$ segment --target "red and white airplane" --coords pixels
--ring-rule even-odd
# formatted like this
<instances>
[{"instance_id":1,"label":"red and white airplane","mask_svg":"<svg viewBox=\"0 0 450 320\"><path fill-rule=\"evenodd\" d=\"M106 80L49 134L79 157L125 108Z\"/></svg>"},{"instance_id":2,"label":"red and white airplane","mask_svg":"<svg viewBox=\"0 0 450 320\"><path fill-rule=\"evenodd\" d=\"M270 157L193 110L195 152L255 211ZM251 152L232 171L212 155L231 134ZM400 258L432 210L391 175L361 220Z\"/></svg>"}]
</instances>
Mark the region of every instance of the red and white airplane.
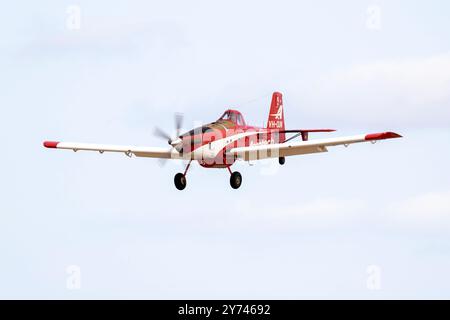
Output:
<instances>
[{"instance_id":1,"label":"red and white airplane","mask_svg":"<svg viewBox=\"0 0 450 320\"><path fill-rule=\"evenodd\" d=\"M242 182L242 175L236 171L232 172L230 168L237 160L251 161L269 158L278 158L280 166L285 163L285 157L290 156L326 152L328 147L364 142L374 142L381 140L402 137L398 134L393 132L386 132L334 138L309 140L309 133L318 132L331 132L336 130L330 129L310 129L286 130L285 126L282 94L274 91L271 104L267 125L264 129L247 125L241 113L235 110L228 110L217 120L180 135L182 119L180 115L175 116L176 134L174 138L157 128L154 133L168 141L170 149L154 147L124 146L97 144L45 141L43 145L47 148L66 149L75 151L79 150L105 152L119 152L131 156L167 159L189 160L184 173L177 173L174 178L176 189L183 190L187 185L186 175L192 161L197 161L204 168L227 168L230 174L230 186L235 189L239 188ZM287 139L285 134L295 134ZM294 141L296 137L301 137L301 141Z\"/></svg>"}]
</instances>

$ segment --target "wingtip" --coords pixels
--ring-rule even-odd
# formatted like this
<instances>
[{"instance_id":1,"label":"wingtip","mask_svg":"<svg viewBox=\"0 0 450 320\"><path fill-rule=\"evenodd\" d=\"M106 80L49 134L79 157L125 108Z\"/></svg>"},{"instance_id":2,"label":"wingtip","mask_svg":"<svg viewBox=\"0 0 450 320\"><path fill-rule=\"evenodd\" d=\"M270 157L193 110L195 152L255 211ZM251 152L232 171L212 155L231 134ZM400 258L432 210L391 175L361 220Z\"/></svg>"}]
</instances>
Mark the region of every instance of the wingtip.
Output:
<instances>
[{"instance_id":1,"label":"wingtip","mask_svg":"<svg viewBox=\"0 0 450 320\"><path fill-rule=\"evenodd\" d=\"M369 141L372 140L380 140L398 138L402 138L402 136L401 135L394 132L384 132L382 133L377 133L369 134L365 136L365 140Z\"/></svg>"},{"instance_id":2,"label":"wingtip","mask_svg":"<svg viewBox=\"0 0 450 320\"><path fill-rule=\"evenodd\" d=\"M43 144L44 147L47 148L57 148L57 146L59 143L60 142L52 141L44 141Z\"/></svg>"}]
</instances>

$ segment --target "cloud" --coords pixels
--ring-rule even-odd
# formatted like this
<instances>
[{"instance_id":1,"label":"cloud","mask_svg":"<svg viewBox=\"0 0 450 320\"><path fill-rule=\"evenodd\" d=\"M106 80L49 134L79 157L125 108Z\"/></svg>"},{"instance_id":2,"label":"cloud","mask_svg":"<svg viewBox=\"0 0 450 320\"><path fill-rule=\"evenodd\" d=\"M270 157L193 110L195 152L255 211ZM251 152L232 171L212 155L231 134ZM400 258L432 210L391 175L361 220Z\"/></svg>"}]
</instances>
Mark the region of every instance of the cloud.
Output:
<instances>
[{"instance_id":1,"label":"cloud","mask_svg":"<svg viewBox=\"0 0 450 320\"><path fill-rule=\"evenodd\" d=\"M450 191L445 192L427 193L418 195L414 197L393 203L388 206L386 210L386 218L390 224L393 224L397 226L425 228L448 228L450 225Z\"/></svg>"},{"instance_id":2,"label":"cloud","mask_svg":"<svg viewBox=\"0 0 450 320\"><path fill-rule=\"evenodd\" d=\"M287 229L345 229L368 224L391 228L402 229L438 230L443 228L447 229L450 225L450 191L425 193L416 196L382 204L359 198L334 197L326 198L317 198L307 202L301 202L289 204L265 203L255 208L255 204L247 201L238 203L237 215L252 223L256 220L260 221L266 225L270 222L271 227Z\"/></svg>"},{"instance_id":3,"label":"cloud","mask_svg":"<svg viewBox=\"0 0 450 320\"><path fill-rule=\"evenodd\" d=\"M290 229L306 228L321 229L348 226L360 218L360 212L365 212L367 207L364 201L357 199L325 198L317 198L308 202L302 203L291 203L281 204L277 202L266 202L255 209L255 203L245 200L237 203L235 211L240 218L250 223L254 223L257 221L275 228Z\"/></svg>"},{"instance_id":4,"label":"cloud","mask_svg":"<svg viewBox=\"0 0 450 320\"><path fill-rule=\"evenodd\" d=\"M242 198L235 202L234 208L218 212L214 220L200 214L195 220L200 223L203 227L223 229L236 228L250 230L281 230L285 231L294 230L344 230L364 228L368 225L386 230L405 230L438 231L443 228L447 230L450 225L450 191L436 193L425 193L409 198L404 198L397 201L382 203L368 199L347 197L326 197L316 198L309 201L292 201L286 202L268 201L260 202ZM184 212L179 218L183 219Z\"/></svg>"},{"instance_id":5,"label":"cloud","mask_svg":"<svg viewBox=\"0 0 450 320\"><path fill-rule=\"evenodd\" d=\"M448 121L446 121L450 115L450 53L446 53L423 58L413 58L397 60L387 60L355 65L328 73L311 82L310 86L305 95L310 112L315 116L319 116L325 119L339 119L342 123L353 124L375 124L396 127L400 126L431 127L448 127Z\"/></svg>"},{"instance_id":6,"label":"cloud","mask_svg":"<svg viewBox=\"0 0 450 320\"><path fill-rule=\"evenodd\" d=\"M28 58L41 61L66 58L72 62L77 60L89 62L93 60L97 64L105 60L114 59L125 61L140 59L149 57L160 60L167 56L175 55L189 44L183 26L176 22L163 20L147 22L143 21L123 22L120 26L108 23L100 19L96 24L84 27L77 31L55 29L48 33L32 39L12 56L19 59Z\"/></svg>"}]
</instances>

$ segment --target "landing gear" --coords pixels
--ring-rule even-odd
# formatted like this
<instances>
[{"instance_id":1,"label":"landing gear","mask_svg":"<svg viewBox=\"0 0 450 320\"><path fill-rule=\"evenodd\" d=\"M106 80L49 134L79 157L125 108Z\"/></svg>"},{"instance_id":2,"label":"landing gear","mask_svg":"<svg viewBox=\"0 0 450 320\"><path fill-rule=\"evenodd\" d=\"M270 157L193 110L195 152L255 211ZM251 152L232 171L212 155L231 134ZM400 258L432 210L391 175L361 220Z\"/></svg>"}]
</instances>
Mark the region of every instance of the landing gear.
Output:
<instances>
[{"instance_id":1,"label":"landing gear","mask_svg":"<svg viewBox=\"0 0 450 320\"><path fill-rule=\"evenodd\" d=\"M184 172L185 173L177 173L174 178L174 182L175 186L178 190L184 190L187 184L186 175L192 161L192 159L188 164Z\"/></svg>"},{"instance_id":2,"label":"landing gear","mask_svg":"<svg viewBox=\"0 0 450 320\"><path fill-rule=\"evenodd\" d=\"M279 157L279 163L280 165L284 165L285 163L285 157Z\"/></svg>"},{"instance_id":3,"label":"landing gear","mask_svg":"<svg viewBox=\"0 0 450 320\"><path fill-rule=\"evenodd\" d=\"M174 183L176 188L181 191L185 189L187 184L186 174L187 174L191 162L190 161L184 172L185 173L177 173L174 177ZM240 173L238 171L232 172L229 166L225 168L227 168L230 174L230 184L233 189L239 189L242 183L242 177Z\"/></svg>"},{"instance_id":4,"label":"landing gear","mask_svg":"<svg viewBox=\"0 0 450 320\"><path fill-rule=\"evenodd\" d=\"M241 185L242 181L242 177L240 173L238 171L232 172L230 168L228 166L228 171L229 171L231 175L230 178L230 184L233 189L238 189Z\"/></svg>"},{"instance_id":5,"label":"landing gear","mask_svg":"<svg viewBox=\"0 0 450 320\"><path fill-rule=\"evenodd\" d=\"M182 190L185 189L187 183L186 176L182 173L177 173L174 178L174 183L176 187L178 190Z\"/></svg>"},{"instance_id":6,"label":"landing gear","mask_svg":"<svg viewBox=\"0 0 450 320\"><path fill-rule=\"evenodd\" d=\"M230 177L230 184L233 189L238 189L241 185L242 181L242 177L240 173L236 171L237 172L233 172Z\"/></svg>"}]
</instances>

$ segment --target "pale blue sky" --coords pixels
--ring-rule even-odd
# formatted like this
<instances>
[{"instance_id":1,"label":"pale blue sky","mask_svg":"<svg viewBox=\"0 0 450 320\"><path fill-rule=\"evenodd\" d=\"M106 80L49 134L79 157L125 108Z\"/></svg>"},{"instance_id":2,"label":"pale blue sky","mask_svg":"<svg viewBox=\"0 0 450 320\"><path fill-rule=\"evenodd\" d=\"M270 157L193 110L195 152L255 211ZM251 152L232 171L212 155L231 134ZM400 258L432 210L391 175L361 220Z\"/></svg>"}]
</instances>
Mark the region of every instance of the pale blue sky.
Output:
<instances>
[{"instance_id":1,"label":"pale blue sky","mask_svg":"<svg viewBox=\"0 0 450 320\"><path fill-rule=\"evenodd\" d=\"M69 1L29 3L23 2L5 3L0 14L1 159L0 298L450 298L450 174L447 166L450 161L450 26L448 1L276 1L227 1L219 4L208 1L170 1L162 3L143 1ZM185 129L216 119L228 106L241 110L248 123L259 125L266 121L271 91L283 91L286 122L288 128L332 127L339 130L332 136L391 130L404 134L405 139L330 149L329 153L287 159L283 168L266 162L251 167L244 163L235 166L243 175L243 186L237 191L229 188L229 174L223 170L207 170L195 165L189 173L187 190L180 192L173 187L173 175L183 169L180 163L170 163L161 169L156 160L128 158L123 155L67 152L43 149L41 142L47 139L87 142L165 146L151 134L155 125L171 130L175 111L185 112ZM81 30L66 29L67 6L74 4L81 7ZM73 264L81 268L81 289L68 291L66 267ZM369 265L378 265L381 270L381 290L369 290L366 285ZM380 29L367 29L367 8L374 5L381 10Z\"/></svg>"}]
</instances>

